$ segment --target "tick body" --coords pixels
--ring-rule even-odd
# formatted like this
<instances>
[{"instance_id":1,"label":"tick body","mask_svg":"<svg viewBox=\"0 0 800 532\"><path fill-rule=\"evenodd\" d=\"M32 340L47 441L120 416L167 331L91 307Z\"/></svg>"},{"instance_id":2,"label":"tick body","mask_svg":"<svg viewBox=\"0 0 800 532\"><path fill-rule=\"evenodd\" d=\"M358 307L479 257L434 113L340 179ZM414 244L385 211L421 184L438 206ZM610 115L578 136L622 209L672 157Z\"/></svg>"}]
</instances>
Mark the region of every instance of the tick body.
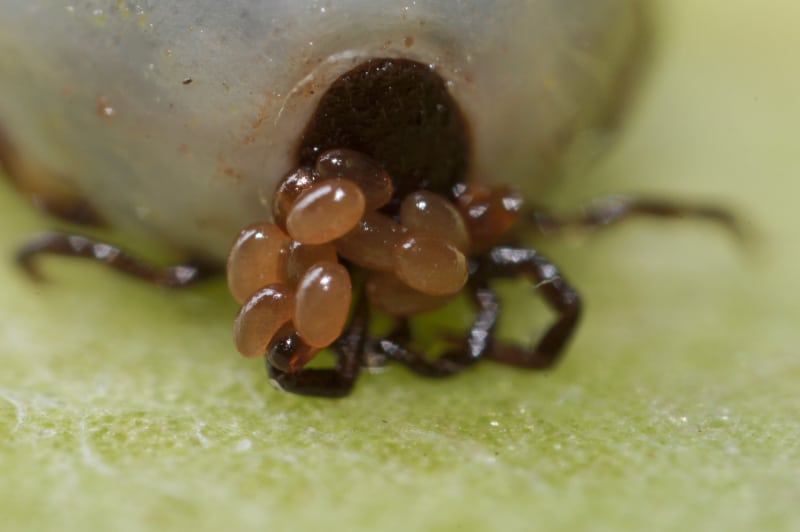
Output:
<instances>
[{"instance_id":1,"label":"tick body","mask_svg":"<svg viewBox=\"0 0 800 532\"><path fill-rule=\"evenodd\" d=\"M581 311L579 296L548 259L518 246L522 230L604 225L637 213L664 216L691 214L733 223L724 211L633 200L607 201L581 217L558 217L525 204L554 179L578 136L607 129L618 115L644 44L642 8L637 0L465 1L421 0L409 5L359 0L334 0L323 7L314 2L215 2L208 0L153 4L148 11L122 3L87 1L66 10L58 3L11 0L0 25L0 162L13 183L38 205L74 222L109 225L171 247L192 262L183 267L154 268L106 244L51 233L20 250L19 260L32 273L34 257L47 252L94 258L125 272L169 286L186 286L227 263L229 284L242 309L236 320L236 345L245 357L265 356L272 379L284 389L309 395L346 396L367 360L395 360L426 376L448 376L487 358L521 367L542 368L552 365L575 330ZM507 346L493 337L501 306L491 287L493 279L520 276L532 282L557 315L552 325L532 347ZM476 318L465 338L439 359L431 360L410 348L409 317L445 304L464 291L475 304ZM369 335L370 313L377 310L394 317L395 329L387 338ZM336 368L304 369L316 353L328 346L337 353Z\"/></svg>"},{"instance_id":2,"label":"tick body","mask_svg":"<svg viewBox=\"0 0 800 532\"><path fill-rule=\"evenodd\" d=\"M374 58L402 58L433 68L462 113L470 150L462 171L466 179L502 183L514 176L531 176L517 184L534 193L545 185L576 134L601 125L629 83L625 77L641 41L639 5L631 0L463 1L422 0L411 3L366 0L221 2L210 0L155 2L143 9L128 3L94 0L74 2L70 10L58 1L4 1L0 21L0 125L4 141L0 159L13 180L40 205L48 205L56 213L86 212L125 233L141 235L192 255L223 264L234 236L245 226L271 216L271 197L280 179L298 166L303 134L321 99L340 76ZM413 86L385 98L401 105ZM434 154L416 153L417 158L437 159ZM375 106L372 117L380 117L383 110ZM391 132L371 132L388 138ZM440 137L440 143L459 141ZM308 149L301 156L308 164Z\"/></svg>"}]
</instances>

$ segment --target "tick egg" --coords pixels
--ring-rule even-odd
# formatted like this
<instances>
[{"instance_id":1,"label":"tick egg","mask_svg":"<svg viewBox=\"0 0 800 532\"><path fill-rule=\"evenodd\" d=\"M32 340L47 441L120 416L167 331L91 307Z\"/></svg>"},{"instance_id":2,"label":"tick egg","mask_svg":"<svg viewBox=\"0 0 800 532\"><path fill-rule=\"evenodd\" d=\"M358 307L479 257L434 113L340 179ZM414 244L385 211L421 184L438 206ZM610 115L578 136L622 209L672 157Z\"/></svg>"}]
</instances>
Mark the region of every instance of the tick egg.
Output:
<instances>
[{"instance_id":1,"label":"tick egg","mask_svg":"<svg viewBox=\"0 0 800 532\"><path fill-rule=\"evenodd\" d=\"M365 215L351 231L336 241L335 245L338 252L342 257L361 267L373 270L392 271L394 267L394 251L400 241L408 233L407 229L387 215L376 212L372 212Z\"/></svg>"},{"instance_id":2,"label":"tick egg","mask_svg":"<svg viewBox=\"0 0 800 532\"><path fill-rule=\"evenodd\" d=\"M425 234L449 239L455 247L464 252L468 249L469 235L464 221L461 215L453 205L442 197L427 191L418 191L408 195L403 201L400 210L400 220L404 227L417 234Z\"/></svg>"},{"instance_id":3,"label":"tick egg","mask_svg":"<svg viewBox=\"0 0 800 532\"><path fill-rule=\"evenodd\" d=\"M302 193L291 207L286 220L287 231L292 238L302 243L311 244L323 244L343 236L353 228L363 216L365 208L364 194L356 184L346 179L335 178L318 182Z\"/></svg>"},{"instance_id":4,"label":"tick egg","mask_svg":"<svg viewBox=\"0 0 800 532\"><path fill-rule=\"evenodd\" d=\"M289 257L289 239L279 228L272 224L262 222L251 226L243 230L231 250L226 268L229 288L233 296L239 303L243 303L254 293L259 289L273 283L286 282L286 264Z\"/></svg>"},{"instance_id":5,"label":"tick egg","mask_svg":"<svg viewBox=\"0 0 800 532\"><path fill-rule=\"evenodd\" d=\"M245 303L235 321L234 336L237 348L241 354L247 357L258 357L264 355L273 337L283 325L291 319L294 309L294 298L288 286L277 284L272 284L260 290Z\"/></svg>"},{"instance_id":6,"label":"tick egg","mask_svg":"<svg viewBox=\"0 0 800 532\"><path fill-rule=\"evenodd\" d=\"M408 237L400 243L394 253L395 274L404 282L414 289L423 293L437 296L454 294L462 288L466 282L468 273L466 259L453 243L440 237L423 235L414 235Z\"/></svg>"},{"instance_id":7,"label":"tick egg","mask_svg":"<svg viewBox=\"0 0 800 532\"><path fill-rule=\"evenodd\" d=\"M391 178L386 170L382 166L372 159L352 150L334 149L326 152L319 156L315 165L315 169L321 179L344 178L356 184L365 196L365 209L369 211L377 209L387 204L392 199L393 189Z\"/></svg>"},{"instance_id":8,"label":"tick egg","mask_svg":"<svg viewBox=\"0 0 800 532\"><path fill-rule=\"evenodd\" d=\"M295 326L300 336L307 344L317 347L325 347L334 341L341 333L345 325L352 296L352 290L349 274L345 268L337 263L322 261L309 268L299 282L296 296L297 300L293 320Z\"/></svg>"},{"instance_id":9,"label":"tick egg","mask_svg":"<svg viewBox=\"0 0 800 532\"><path fill-rule=\"evenodd\" d=\"M367 296L371 304L376 308L392 316L410 316L435 309L445 304L450 300L450 296L440 296L428 294L415 290L392 274L388 273L376 273L369 278L366 285Z\"/></svg>"},{"instance_id":10,"label":"tick egg","mask_svg":"<svg viewBox=\"0 0 800 532\"><path fill-rule=\"evenodd\" d=\"M282 180L280 186L272 193L272 207L273 219L276 225L286 231L286 219L291 209L301 194L307 190L319 180L319 175L314 172L310 167L300 167L292 172Z\"/></svg>"},{"instance_id":11,"label":"tick egg","mask_svg":"<svg viewBox=\"0 0 800 532\"><path fill-rule=\"evenodd\" d=\"M301 276L314 264L321 261L333 262L337 261L336 249L333 244L329 243L317 245L304 244L294 241L289 246L289 254L286 263L286 274L289 284L296 285L299 281Z\"/></svg>"}]
</instances>

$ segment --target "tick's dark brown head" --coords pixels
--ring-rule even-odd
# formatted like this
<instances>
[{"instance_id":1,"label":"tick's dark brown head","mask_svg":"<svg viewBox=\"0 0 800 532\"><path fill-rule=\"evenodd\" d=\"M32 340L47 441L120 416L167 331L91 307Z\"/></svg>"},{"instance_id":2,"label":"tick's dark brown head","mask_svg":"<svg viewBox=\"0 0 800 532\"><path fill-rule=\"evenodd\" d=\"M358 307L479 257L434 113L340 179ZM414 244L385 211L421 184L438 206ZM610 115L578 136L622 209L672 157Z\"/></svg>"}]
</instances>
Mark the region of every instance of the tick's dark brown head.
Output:
<instances>
[{"instance_id":1,"label":"tick's dark brown head","mask_svg":"<svg viewBox=\"0 0 800 532\"><path fill-rule=\"evenodd\" d=\"M470 143L466 122L457 104L449 92L445 82L431 66L405 59L378 58L366 61L337 79L322 97L302 136L298 152L299 166L311 166L322 152L335 148L346 148L368 155L380 163L392 177L395 191L395 205L411 191L423 189L450 196L453 185L466 179L470 153Z\"/></svg>"}]
</instances>

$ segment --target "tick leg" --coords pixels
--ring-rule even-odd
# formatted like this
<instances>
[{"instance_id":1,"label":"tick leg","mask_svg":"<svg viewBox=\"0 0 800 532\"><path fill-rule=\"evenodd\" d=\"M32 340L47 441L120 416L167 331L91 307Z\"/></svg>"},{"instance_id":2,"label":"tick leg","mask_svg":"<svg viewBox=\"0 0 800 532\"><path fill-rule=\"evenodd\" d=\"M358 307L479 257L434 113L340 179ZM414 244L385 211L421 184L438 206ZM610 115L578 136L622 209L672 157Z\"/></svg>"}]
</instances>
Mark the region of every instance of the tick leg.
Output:
<instances>
[{"instance_id":1,"label":"tick leg","mask_svg":"<svg viewBox=\"0 0 800 532\"><path fill-rule=\"evenodd\" d=\"M337 366L332 369L304 369L292 374L275 367L266 359L267 368L270 379L276 386L285 391L307 396L339 398L349 395L359 374L365 354L368 335L369 312L365 300L361 298L348 328L343 334L332 346L337 358Z\"/></svg>"},{"instance_id":2,"label":"tick leg","mask_svg":"<svg viewBox=\"0 0 800 532\"><path fill-rule=\"evenodd\" d=\"M480 266L480 271L485 278L514 278L523 276L529 279L548 304L558 315L553 323L533 347L529 348L495 341L487 357L512 366L533 369L548 368L554 364L572 336L581 314L582 305L579 295L561 275L558 269L547 259L533 250L507 247L498 247L491 250L484 256Z\"/></svg>"},{"instance_id":3,"label":"tick leg","mask_svg":"<svg viewBox=\"0 0 800 532\"><path fill-rule=\"evenodd\" d=\"M69 183L73 181L67 177L56 172L49 171L26 158L12 141L10 136L0 123L0 176L4 176L34 205L52 215L72 223L93 226L104 226L103 220Z\"/></svg>"},{"instance_id":4,"label":"tick leg","mask_svg":"<svg viewBox=\"0 0 800 532\"><path fill-rule=\"evenodd\" d=\"M594 229L614 225L627 220L638 217L671 218L676 219L691 218L708 220L719 224L731 232L736 238L741 239L745 236L739 220L730 212L718 206L701 204L697 205L684 204L667 200L616 195L596 199L587 205L578 213L564 215L554 214L534 206L527 217L545 234L571 229Z\"/></svg>"},{"instance_id":5,"label":"tick leg","mask_svg":"<svg viewBox=\"0 0 800 532\"><path fill-rule=\"evenodd\" d=\"M467 335L459 349L452 350L435 359L430 359L406 347L410 341L410 333L407 320L403 320L390 338L378 341L376 348L390 360L400 362L419 375L439 378L454 375L478 362L492 347L493 334L499 314L499 303L496 294L484 284L472 283L472 294L478 309L477 315Z\"/></svg>"},{"instance_id":6,"label":"tick leg","mask_svg":"<svg viewBox=\"0 0 800 532\"><path fill-rule=\"evenodd\" d=\"M92 239L86 236L66 234L57 232L47 232L37 236L17 250L16 261L24 271L35 280L40 281L44 279L37 267L35 259L42 255L56 255L85 258L96 261L125 274L165 287L183 287L200 281L216 273L213 268L192 264L164 267L155 266L142 261L126 253L113 245Z\"/></svg>"}]
</instances>

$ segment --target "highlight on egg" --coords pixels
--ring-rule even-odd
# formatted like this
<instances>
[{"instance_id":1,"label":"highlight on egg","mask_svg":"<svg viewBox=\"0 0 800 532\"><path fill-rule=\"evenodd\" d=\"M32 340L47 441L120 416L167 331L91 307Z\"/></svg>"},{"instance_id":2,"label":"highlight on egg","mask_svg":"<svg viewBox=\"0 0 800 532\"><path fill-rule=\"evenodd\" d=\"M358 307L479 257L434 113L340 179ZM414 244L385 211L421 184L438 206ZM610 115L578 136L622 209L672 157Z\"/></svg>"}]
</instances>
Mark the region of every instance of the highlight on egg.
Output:
<instances>
[{"instance_id":1,"label":"highlight on egg","mask_svg":"<svg viewBox=\"0 0 800 532\"><path fill-rule=\"evenodd\" d=\"M235 346L245 357L264 357L273 381L283 389L308 395L341 396L349 393L362 366L394 360L427 377L452 375L485 358L524 368L549 368L563 351L578 323L582 305L576 292L546 257L518 246L524 232L562 227L607 225L635 214L708 217L733 227L735 221L725 210L624 198L597 204L586 215L561 217L535 209L527 202L560 178L565 161L575 161L581 139L603 137L617 122L634 82L647 41L644 4L637 0L444 1L420 0L408 4L359 0L277 2L191 0L142 4L90 0L70 3L12 0L3 4L0 24L0 164L13 185L38 206L73 223L114 227L122 239L146 238L180 254L187 262L171 268L157 268L117 247L82 236L59 233L43 234L18 251L19 264L36 276L35 258L48 253L92 258L118 270L166 286L187 286L226 266L230 293L242 305L234 326ZM506 344L493 336L503 306L492 289L493 279L525 277L557 314L552 324L532 347ZM464 337L435 360L413 350L409 318L448 304L462 293L475 304L476 318ZM395 326L390 334L376 339L369 330L375 312L390 316ZM338 357L335 368L309 370L305 365L327 347Z\"/></svg>"}]
</instances>

